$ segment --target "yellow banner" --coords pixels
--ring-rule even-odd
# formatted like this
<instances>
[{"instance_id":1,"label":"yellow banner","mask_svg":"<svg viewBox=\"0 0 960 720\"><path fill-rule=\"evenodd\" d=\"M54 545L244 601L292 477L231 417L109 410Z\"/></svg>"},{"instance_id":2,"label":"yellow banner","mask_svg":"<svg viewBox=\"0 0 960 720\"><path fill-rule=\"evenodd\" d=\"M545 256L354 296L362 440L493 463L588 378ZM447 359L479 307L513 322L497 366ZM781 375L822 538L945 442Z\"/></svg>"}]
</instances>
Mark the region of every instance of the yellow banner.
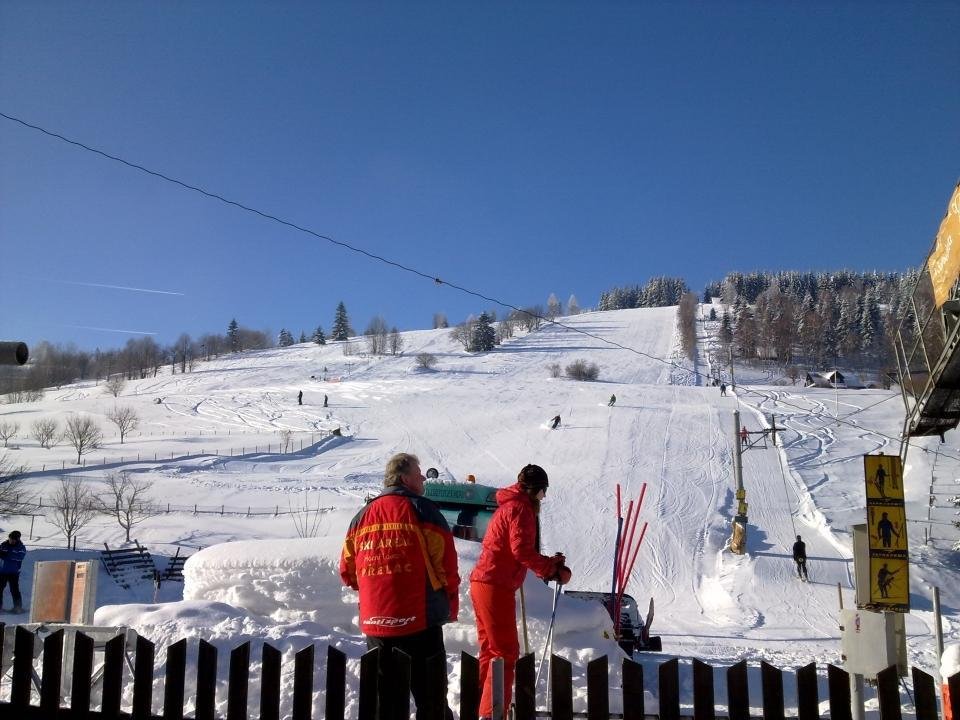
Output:
<instances>
[{"instance_id":1,"label":"yellow banner","mask_svg":"<svg viewBox=\"0 0 960 720\"><path fill-rule=\"evenodd\" d=\"M950 290L960 274L960 185L958 185L951 198L944 218L937 234L935 246L929 257L927 264L933 288L936 307L940 307L949 297Z\"/></svg>"},{"instance_id":2,"label":"yellow banner","mask_svg":"<svg viewBox=\"0 0 960 720\"><path fill-rule=\"evenodd\" d=\"M904 499L902 477L902 466L899 456L873 455L865 455L864 462L867 500L888 501L898 501L902 503Z\"/></svg>"}]
</instances>

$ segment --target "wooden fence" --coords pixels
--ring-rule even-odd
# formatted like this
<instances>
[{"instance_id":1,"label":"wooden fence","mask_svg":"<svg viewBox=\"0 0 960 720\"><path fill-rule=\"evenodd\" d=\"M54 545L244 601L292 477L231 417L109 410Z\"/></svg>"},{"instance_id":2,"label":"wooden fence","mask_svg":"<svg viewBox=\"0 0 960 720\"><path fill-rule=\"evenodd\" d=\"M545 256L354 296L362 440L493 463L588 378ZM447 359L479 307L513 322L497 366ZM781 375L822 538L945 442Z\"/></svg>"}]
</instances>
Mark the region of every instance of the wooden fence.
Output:
<instances>
[{"instance_id":1,"label":"wooden fence","mask_svg":"<svg viewBox=\"0 0 960 720\"><path fill-rule=\"evenodd\" d=\"M15 720L100 720L126 718L137 720L183 720L186 704L187 640L182 640L167 648L162 715L153 706L155 645L142 637L136 638L132 675L132 704L122 709L126 639L122 634L105 643L103 668L97 671L103 692L99 711L91 708L94 667L94 640L80 632L75 635L69 705L62 705L61 688L65 631L59 630L39 641L29 630L16 626L9 701L0 701L0 718ZM727 715L717 715L713 684L714 668L693 659L693 715L681 715L679 663L675 658L658 665L659 714L647 716L644 704L643 666L625 659L622 668L622 713L611 713L607 657L598 658L587 665L587 712L573 712L572 664L560 657L552 656L550 679L551 710L537 709L534 655L525 655L516 666L515 720L534 720L538 717L567 720L582 716L590 720L643 720L647 717L670 720L686 717L695 720L750 720L750 711L746 661L727 668ZM196 690L191 702L195 720L247 720L281 720L281 652L267 644L263 644L258 713L252 716L248 708L251 653L249 641L230 652L226 715L216 715L217 648L200 639L196 675ZM292 699L287 717L297 720L313 719L315 648L312 644L295 654ZM327 647L324 719L346 720L346 656L335 648ZM374 720L376 712L378 650L370 651L360 659L357 720ZM801 720L818 720L820 700L816 667L812 663L796 671L798 706L788 714ZM761 663L763 720L783 720L786 716L782 670ZM459 720L476 720L479 702L478 660L462 652ZM852 720L849 675L841 669L827 665L829 716L832 720ZM897 667L889 667L876 678L880 720L902 720L902 711ZM918 720L940 720L934 677L913 668L913 713ZM409 720L409 662L401 653L392 672L394 698L380 720ZM445 658L439 655L432 659L428 671L436 676L429 686L436 693L425 720L443 720ZM953 718L960 718L960 677L959 673L949 679ZM41 673L34 665L42 652ZM0 640L6 629L0 624Z\"/></svg>"}]
</instances>

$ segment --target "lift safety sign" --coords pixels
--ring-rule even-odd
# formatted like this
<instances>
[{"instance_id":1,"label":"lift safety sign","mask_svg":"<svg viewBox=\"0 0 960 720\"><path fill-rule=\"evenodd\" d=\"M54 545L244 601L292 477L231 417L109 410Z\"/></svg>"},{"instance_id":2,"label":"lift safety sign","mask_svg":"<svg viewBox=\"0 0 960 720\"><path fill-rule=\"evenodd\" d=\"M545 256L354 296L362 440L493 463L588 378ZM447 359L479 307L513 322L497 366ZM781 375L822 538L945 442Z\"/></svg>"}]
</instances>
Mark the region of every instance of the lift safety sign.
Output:
<instances>
[{"instance_id":1,"label":"lift safety sign","mask_svg":"<svg viewBox=\"0 0 960 720\"><path fill-rule=\"evenodd\" d=\"M881 455L864 455L866 503L870 566L870 605L878 609L906 612L910 611L909 588L909 560L901 460L899 456Z\"/></svg>"}]
</instances>

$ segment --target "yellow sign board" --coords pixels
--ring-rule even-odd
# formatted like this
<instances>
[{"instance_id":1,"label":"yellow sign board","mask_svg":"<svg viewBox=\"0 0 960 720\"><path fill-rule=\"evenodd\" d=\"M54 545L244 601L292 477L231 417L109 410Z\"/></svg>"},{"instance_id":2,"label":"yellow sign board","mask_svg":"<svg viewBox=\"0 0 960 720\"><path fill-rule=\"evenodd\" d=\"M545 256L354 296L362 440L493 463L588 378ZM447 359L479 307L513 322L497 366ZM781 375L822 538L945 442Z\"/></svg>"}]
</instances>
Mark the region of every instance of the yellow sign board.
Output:
<instances>
[{"instance_id":1,"label":"yellow sign board","mask_svg":"<svg viewBox=\"0 0 960 720\"><path fill-rule=\"evenodd\" d=\"M865 455L864 462L867 501L896 502L902 503L904 499L902 477L902 466L899 456L877 455Z\"/></svg>"},{"instance_id":2,"label":"yellow sign board","mask_svg":"<svg viewBox=\"0 0 960 720\"><path fill-rule=\"evenodd\" d=\"M960 185L957 185L948 205L947 211L938 231L934 248L927 262L927 266L931 279L936 307L940 307L949 298L950 290L960 274Z\"/></svg>"},{"instance_id":3,"label":"yellow sign board","mask_svg":"<svg viewBox=\"0 0 960 720\"><path fill-rule=\"evenodd\" d=\"M907 559L885 558L871 556L871 587L870 598L872 604L883 606L895 610L909 611L909 586L908 563Z\"/></svg>"},{"instance_id":4,"label":"yellow sign board","mask_svg":"<svg viewBox=\"0 0 960 720\"><path fill-rule=\"evenodd\" d=\"M898 612L909 612L910 607L908 567L909 561L902 469L902 462L898 455L864 455L864 476L866 500L870 578L869 605Z\"/></svg>"}]
</instances>

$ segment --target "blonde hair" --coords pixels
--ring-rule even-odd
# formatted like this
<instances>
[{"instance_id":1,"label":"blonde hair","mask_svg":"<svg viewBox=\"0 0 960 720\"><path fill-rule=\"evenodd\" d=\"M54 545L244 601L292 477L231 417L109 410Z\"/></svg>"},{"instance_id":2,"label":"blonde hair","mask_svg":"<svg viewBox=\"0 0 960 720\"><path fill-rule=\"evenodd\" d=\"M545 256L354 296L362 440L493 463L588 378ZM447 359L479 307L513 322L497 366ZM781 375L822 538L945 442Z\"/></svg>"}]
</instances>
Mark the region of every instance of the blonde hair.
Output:
<instances>
[{"instance_id":1,"label":"blonde hair","mask_svg":"<svg viewBox=\"0 0 960 720\"><path fill-rule=\"evenodd\" d=\"M408 473L413 464L419 464L419 460L417 456L407 453L398 453L391 457L388 462L385 471L383 485L386 487L399 486L403 484L402 476Z\"/></svg>"}]
</instances>

